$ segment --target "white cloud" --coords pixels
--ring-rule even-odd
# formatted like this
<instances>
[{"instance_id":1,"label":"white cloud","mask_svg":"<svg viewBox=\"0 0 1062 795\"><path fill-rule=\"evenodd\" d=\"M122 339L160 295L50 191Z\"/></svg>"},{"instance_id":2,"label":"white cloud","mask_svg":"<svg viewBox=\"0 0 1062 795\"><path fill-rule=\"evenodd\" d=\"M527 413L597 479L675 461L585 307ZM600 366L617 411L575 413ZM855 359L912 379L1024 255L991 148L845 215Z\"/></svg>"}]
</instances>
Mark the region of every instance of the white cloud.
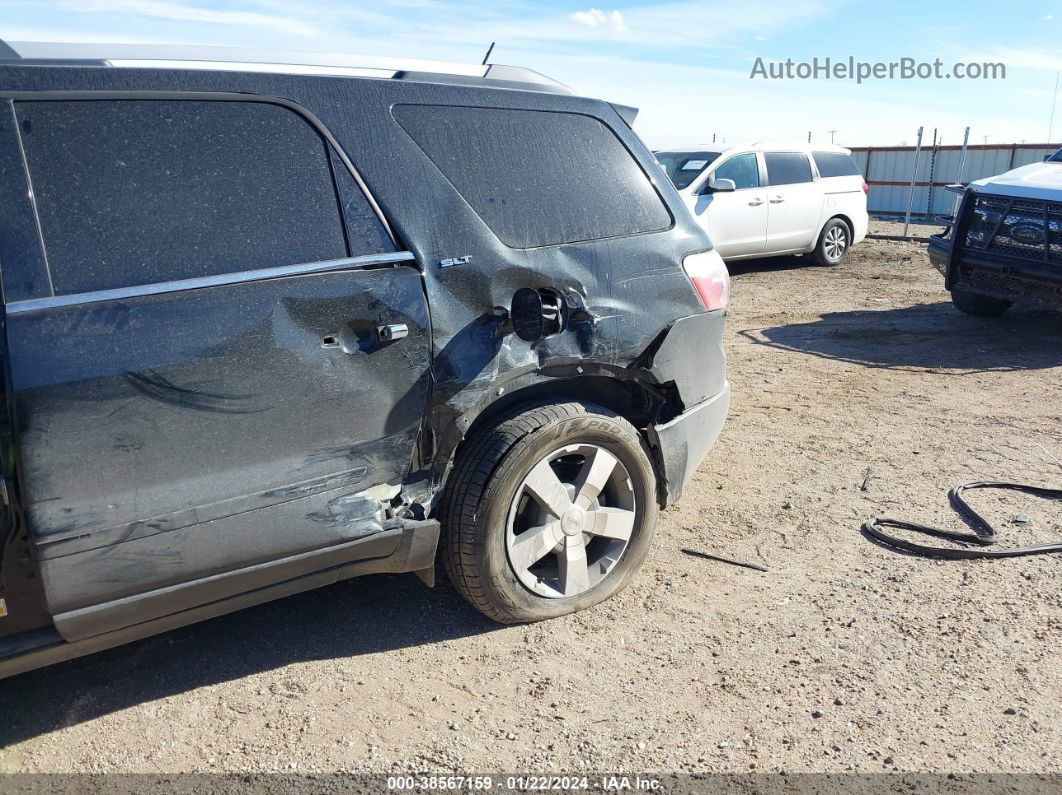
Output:
<instances>
[{"instance_id":1,"label":"white cloud","mask_svg":"<svg viewBox=\"0 0 1062 795\"><path fill-rule=\"evenodd\" d=\"M591 27L611 27L616 33L626 33L627 29L622 13L618 9L612 10L609 14L598 8L592 8L586 11L575 11L569 18L579 24Z\"/></svg>"}]
</instances>

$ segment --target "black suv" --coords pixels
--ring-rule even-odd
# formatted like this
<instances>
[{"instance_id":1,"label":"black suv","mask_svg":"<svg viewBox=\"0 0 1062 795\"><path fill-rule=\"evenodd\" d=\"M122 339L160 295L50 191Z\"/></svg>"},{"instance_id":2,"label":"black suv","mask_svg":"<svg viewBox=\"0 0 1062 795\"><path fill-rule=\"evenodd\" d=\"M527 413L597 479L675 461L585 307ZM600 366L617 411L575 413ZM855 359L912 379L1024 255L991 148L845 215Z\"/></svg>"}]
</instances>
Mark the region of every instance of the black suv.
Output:
<instances>
[{"instance_id":1,"label":"black suv","mask_svg":"<svg viewBox=\"0 0 1062 795\"><path fill-rule=\"evenodd\" d=\"M0 250L4 324L3 534L0 675L11 674L364 573L415 571L431 584L437 553L456 588L469 602L499 622L531 621L564 614L604 600L628 583L646 555L659 508L675 500L722 428L729 398L721 341L728 287L725 267L629 124L634 110L580 97L527 70L490 66L434 72L325 65L179 60L159 51L134 56L0 44Z\"/></svg>"},{"instance_id":2,"label":"black suv","mask_svg":"<svg viewBox=\"0 0 1062 795\"><path fill-rule=\"evenodd\" d=\"M945 286L951 293L953 304L964 313L985 317L1000 316L1017 301L1062 310L1062 148L1041 162L1023 166L996 176L949 188L962 194L963 199L944 232L930 237L928 251L930 261L945 278Z\"/></svg>"}]
</instances>

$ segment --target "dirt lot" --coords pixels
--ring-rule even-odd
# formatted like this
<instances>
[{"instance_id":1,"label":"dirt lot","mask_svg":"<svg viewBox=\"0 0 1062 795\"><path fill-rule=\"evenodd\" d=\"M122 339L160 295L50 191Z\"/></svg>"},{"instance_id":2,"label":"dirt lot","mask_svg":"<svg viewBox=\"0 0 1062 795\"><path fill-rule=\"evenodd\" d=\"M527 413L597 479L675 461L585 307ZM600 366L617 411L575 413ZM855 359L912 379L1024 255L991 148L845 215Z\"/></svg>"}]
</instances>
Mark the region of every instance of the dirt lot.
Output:
<instances>
[{"instance_id":1,"label":"dirt lot","mask_svg":"<svg viewBox=\"0 0 1062 795\"><path fill-rule=\"evenodd\" d=\"M868 241L837 269L809 268L795 258L735 267L728 347L734 407L721 441L701 468L682 504L662 514L655 549L637 583L609 603L582 614L534 626L498 627L479 617L444 584L430 592L413 576L363 578L0 683L0 771L669 771L1062 771L1062 562L1057 555L996 561L940 562L901 556L868 543L858 530L864 518L882 512L960 528L946 506L945 492L952 484L985 477L1062 484L1062 317L1025 310L988 322L954 312L920 245ZM1000 500L976 497L1016 544L1062 537L1060 506L1017 495ZM685 556L681 546L766 564L767 574Z\"/></svg>"}]
</instances>

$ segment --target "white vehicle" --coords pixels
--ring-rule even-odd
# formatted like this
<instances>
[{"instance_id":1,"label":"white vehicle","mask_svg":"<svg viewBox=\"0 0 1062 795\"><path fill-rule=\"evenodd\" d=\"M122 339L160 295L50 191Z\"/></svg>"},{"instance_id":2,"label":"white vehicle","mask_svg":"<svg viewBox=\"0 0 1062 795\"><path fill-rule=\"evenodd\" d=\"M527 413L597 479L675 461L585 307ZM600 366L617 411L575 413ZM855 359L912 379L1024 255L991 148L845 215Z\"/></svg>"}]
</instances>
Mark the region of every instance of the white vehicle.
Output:
<instances>
[{"instance_id":1,"label":"white vehicle","mask_svg":"<svg viewBox=\"0 0 1062 795\"><path fill-rule=\"evenodd\" d=\"M722 151L710 147L660 151L654 154L700 225L706 229L718 253L728 261L787 254L812 254L819 265L836 265L843 260L851 246L863 240L868 229L867 200L868 187L847 149L831 145L757 143L743 146L733 146Z\"/></svg>"}]
</instances>

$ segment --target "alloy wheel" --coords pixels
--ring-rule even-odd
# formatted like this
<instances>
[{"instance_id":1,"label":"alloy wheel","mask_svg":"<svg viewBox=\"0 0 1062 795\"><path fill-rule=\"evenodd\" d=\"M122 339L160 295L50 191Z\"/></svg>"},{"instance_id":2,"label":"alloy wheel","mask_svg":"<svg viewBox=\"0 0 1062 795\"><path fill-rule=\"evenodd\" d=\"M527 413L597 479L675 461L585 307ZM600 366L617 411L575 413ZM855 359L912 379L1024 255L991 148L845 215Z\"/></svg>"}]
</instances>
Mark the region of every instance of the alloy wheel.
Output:
<instances>
[{"instance_id":1,"label":"alloy wheel","mask_svg":"<svg viewBox=\"0 0 1062 795\"><path fill-rule=\"evenodd\" d=\"M827 257L832 261L836 261L840 259L844 253L847 247L847 234L844 228L839 225L835 225L827 231L824 241L824 250Z\"/></svg>"},{"instance_id":2,"label":"alloy wheel","mask_svg":"<svg viewBox=\"0 0 1062 795\"><path fill-rule=\"evenodd\" d=\"M630 475L623 463L608 450L593 444L572 444L554 451L543 458L533 467L518 488L509 508L506 533L506 550L510 566L522 584L539 596L551 598L571 597L591 589L614 569L629 544L636 522L636 498Z\"/></svg>"}]
</instances>

